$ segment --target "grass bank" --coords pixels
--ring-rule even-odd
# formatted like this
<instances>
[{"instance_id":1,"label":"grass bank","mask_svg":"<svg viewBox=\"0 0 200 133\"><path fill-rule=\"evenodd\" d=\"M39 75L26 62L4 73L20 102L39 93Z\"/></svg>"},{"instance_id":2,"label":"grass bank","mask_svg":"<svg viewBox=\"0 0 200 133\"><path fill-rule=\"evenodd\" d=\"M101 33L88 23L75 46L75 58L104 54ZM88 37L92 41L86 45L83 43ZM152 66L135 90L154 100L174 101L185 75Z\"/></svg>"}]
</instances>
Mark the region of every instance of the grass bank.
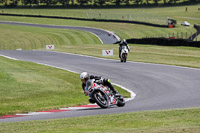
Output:
<instances>
[{"instance_id":1,"label":"grass bank","mask_svg":"<svg viewBox=\"0 0 200 133\"><path fill-rule=\"evenodd\" d=\"M130 20L147 22L159 24L166 24L166 17L169 17L178 20L178 24L180 24L182 20L186 19L185 17L199 18L199 10L198 12L199 5L189 5L189 6L179 6L167 7L147 8L133 8L103 9L46 9L48 8L42 9L36 9L32 8L26 9L2 9L4 13L16 14L37 15L55 16L68 17L83 18L87 18L94 19L92 18L101 19L109 19L126 20ZM187 19L193 23L198 22L197 20ZM186 7L187 7L187 13L186 11Z\"/></svg>"},{"instance_id":2,"label":"grass bank","mask_svg":"<svg viewBox=\"0 0 200 133\"><path fill-rule=\"evenodd\" d=\"M74 132L89 133L94 132L98 133L102 132L109 133L130 133L134 132L139 133L149 133L149 132L153 133L176 132L183 132L196 133L200 131L200 108L193 108L191 109L186 109L158 111L150 111L138 112L118 114L102 115L73 118L69 118L50 120L31 121L27 122L0 123L0 129L1 133L13 132L18 133L22 133L27 132L33 133L38 132L36 133L44 132L49 133L60 132L58 133Z\"/></svg>"},{"instance_id":3,"label":"grass bank","mask_svg":"<svg viewBox=\"0 0 200 133\"><path fill-rule=\"evenodd\" d=\"M0 44L0 49L9 49L11 50L21 48L24 50L29 50L33 49L44 48L48 45L54 44L55 45L63 45L68 46L66 45L80 46L81 44L88 45L93 45L93 46L101 44L100 40L95 36L88 32L74 30L60 29L43 28L24 26L20 26L8 25L0 24L0 28L1 30L0 35L1 39Z\"/></svg>"},{"instance_id":4,"label":"grass bank","mask_svg":"<svg viewBox=\"0 0 200 133\"><path fill-rule=\"evenodd\" d=\"M8 114L30 111L46 110L54 108L85 104L87 103L87 97L84 96L80 87L79 75L62 70L27 62L9 60L0 56L0 91L2 95L0 97L0 115L10 113ZM100 132L156 132L190 132L195 133L200 131L200 112L200 108L194 109L173 110L159 111L153 111L129 113L119 114L91 116L74 118L70 118L55 120L49 120L25 122L5 123L0 123L0 132L21 132L19 133L28 132ZM99 41L89 42L89 44L83 41L80 41L76 43L64 32L71 32L66 30L45 29L5 25L0 26L2 39L6 45L12 46L15 39L19 40L17 46L21 46L25 42L30 45L37 44L42 46L47 43L56 44L56 51L60 51L101 57L101 49L114 49L114 56L106 58L118 59L118 45L100 45ZM200 48L184 47L174 47L145 45L131 45L131 51L127 59L131 61L147 62L185 66L200 68ZM82 21L67 20L47 19L0 16L0 20L13 21L47 24L96 27L106 29L114 32L122 38L143 37L147 35L180 32L196 32L192 27L184 27L178 26L174 29L157 28L133 24L102 23ZM177 15L178 8L154 10L152 12L161 14L162 10L168 15L170 9L170 13L173 17L180 18L177 20L190 20L183 18L185 14L183 6L180 13ZM122 95L129 96L126 92L120 92ZM197 20L191 20L191 22L196 24ZM78 36L77 32L72 35ZM69 97L68 93L73 94L73 99L71 94ZM30 37L33 35L27 33L33 33L34 37ZM45 49L40 47L38 48L43 50ZM196 17L195 15L191 17Z\"/></svg>"},{"instance_id":5,"label":"grass bank","mask_svg":"<svg viewBox=\"0 0 200 133\"><path fill-rule=\"evenodd\" d=\"M189 47L181 47L177 46L175 47L165 46L145 45L134 44L130 44L130 48L131 50L128 56L128 61L143 62L160 64L164 64L182 66L197 68L200 68L200 50L199 48ZM63 46L59 48L56 49L56 51L66 52L94 56L102 58L107 58L112 59L119 60L118 53L118 45L112 44L114 45L106 45L90 46L86 46L80 49L74 46ZM112 56L107 56L109 57L102 56L102 53L101 53L103 49L107 49L108 50L113 49L114 55ZM90 52L87 51L89 50Z\"/></svg>"},{"instance_id":6,"label":"grass bank","mask_svg":"<svg viewBox=\"0 0 200 133\"><path fill-rule=\"evenodd\" d=\"M92 14L93 12L102 12L106 14L110 14L108 13L111 12L111 14L115 14L119 12L119 10L125 13L126 14L130 13L134 13L139 16L143 16L140 14L147 11L147 15L145 15L155 21L159 21L160 20L159 16L165 19L161 19L166 22L166 16L171 17L169 16L173 16L172 18L177 20L178 24L177 24L176 28L159 28L141 25L134 24L118 23L94 22L88 21L67 20L40 18L17 17L1 16L0 17L1 20L10 21L16 21L23 22L36 23L47 24L60 25L81 26L95 27L104 29L109 30L115 33L121 38L139 38L149 36L147 37L158 36L162 36L169 37L169 34L175 34L175 36L178 32L180 36L183 32L185 37L186 32L188 37L192 34L190 33L194 33L197 31L193 28L193 24L198 24L200 20L196 19L192 19L193 17L198 19L199 13L198 11L189 11L186 13L184 10L185 7L172 7L170 8L159 8L137 9L137 11L134 10L136 9L103 9L96 11L91 10ZM87 12L83 10L85 9L79 10L67 10L67 9L62 12L66 12L72 15L85 13ZM191 26L188 27L182 26L179 24L184 21L187 21L191 23ZM197 10L198 6L193 6L188 9L192 10L194 9ZM157 19L153 19L149 14L157 16ZM50 15L51 11L45 11L48 15ZM138 17L139 20L143 20L142 18ZM28 12L32 9L28 10L26 11ZM56 10L52 10L56 12L58 11ZM58 14L60 13L59 11Z\"/></svg>"},{"instance_id":7,"label":"grass bank","mask_svg":"<svg viewBox=\"0 0 200 133\"><path fill-rule=\"evenodd\" d=\"M102 45L96 36L86 32L80 31L60 29L53 29L34 27L21 26L7 25L0 25L1 32L0 35L2 39L0 43L0 49L14 49L21 48L24 50L36 49L45 50L47 44L55 44L55 50L58 51L72 53L87 55L118 60L118 45L114 44ZM134 45L130 44L131 51L128 56L128 61L145 62L151 63L166 64L174 65L191 67L200 68L200 49L193 47L174 47L166 46L144 45L138 45L134 44ZM108 57L102 56L102 50L107 50L113 49L115 55Z\"/></svg>"},{"instance_id":8,"label":"grass bank","mask_svg":"<svg viewBox=\"0 0 200 133\"><path fill-rule=\"evenodd\" d=\"M85 96L81 87L81 82L78 74L77 74L63 70L50 67L28 62L11 60L0 56L0 98L0 115L20 113L24 112L37 111L56 109L62 107L66 107L78 105L88 104L88 97ZM131 95L128 92L123 90L118 87L116 87L123 96L128 97Z\"/></svg>"}]
</instances>

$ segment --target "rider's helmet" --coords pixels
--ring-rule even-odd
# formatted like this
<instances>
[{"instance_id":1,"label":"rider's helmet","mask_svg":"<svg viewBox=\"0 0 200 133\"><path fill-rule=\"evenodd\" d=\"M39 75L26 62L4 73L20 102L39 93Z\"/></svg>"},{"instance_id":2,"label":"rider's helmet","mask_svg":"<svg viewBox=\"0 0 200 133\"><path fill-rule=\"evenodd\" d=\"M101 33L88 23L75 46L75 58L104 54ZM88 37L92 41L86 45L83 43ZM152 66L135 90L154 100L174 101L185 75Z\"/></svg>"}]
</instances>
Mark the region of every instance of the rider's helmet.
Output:
<instances>
[{"instance_id":1,"label":"rider's helmet","mask_svg":"<svg viewBox=\"0 0 200 133\"><path fill-rule=\"evenodd\" d=\"M87 72L83 72L80 74L80 78L83 83L85 83L89 78L89 74Z\"/></svg>"},{"instance_id":2,"label":"rider's helmet","mask_svg":"<svg viewBox=\"0 0 200 133\"><path fill-rule=\"evenodd\" d=\"M127 45L127 42L124 38L122 41L122 45L123 44Z\"/></svg>"}]
</instances>

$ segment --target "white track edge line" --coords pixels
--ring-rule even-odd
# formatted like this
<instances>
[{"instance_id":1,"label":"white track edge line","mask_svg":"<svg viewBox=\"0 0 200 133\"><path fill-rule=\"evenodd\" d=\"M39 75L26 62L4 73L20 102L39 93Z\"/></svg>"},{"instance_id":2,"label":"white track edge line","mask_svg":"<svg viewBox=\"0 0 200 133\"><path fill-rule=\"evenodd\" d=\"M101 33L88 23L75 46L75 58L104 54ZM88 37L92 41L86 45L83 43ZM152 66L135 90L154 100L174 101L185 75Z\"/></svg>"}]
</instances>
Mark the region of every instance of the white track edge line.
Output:
<instances>
[{"instance_id":1,"label":"white track edge line","mask_svg":"<svg viewBox=\"0 0 200 133\"><path fill-rule=\"evenodd\" d=\"M7 56L0 54L0 56L10 59L14 60L18 60L18 59Z\"/></svg>"},{"instance_id":2,"label":"white track edge line","mask_svg":"<svg viewBox=\"0 0 200 133\"><path fill-rule=\"evenodd\" d=\"M129 101L134 99L136 95L134 92L122 86L115 83L111 83L114 84L127 91L130 93L131 93L131 98L126 98L126 101ZM38 63L34 62L34 63L47 66L52 67L59 69L64 70L78 74L80 73L67 69L61 68L62 67L57 67L55 66L42 63ZM7 56L5 56L1 54L0 55L0 56L4 56L3 57L15 60L19 60L18 59Z\"/></svg>"},{"instance_id":3,"label":"white track edge line","mask_svg":"<svg viewBox=\"0 0 200 133\"><path fill-rule=\"evenodd\" d=\"M150 63L136 62L129 61L127 62L133 63L148 64L156 65L165 66L169 66L181 68L184 68L196 70L200 70L200 69L196 68L185 67L181 66L170 65L160 64ZM18 23L33 24L40 24L38 23L28 23L24 22L10 21L1 21L4 22L14 22ZM108 32L110 32L105 30L104 30L100 28L87 27L86 25L86 28L90 28L102 30ZM51 25L54 26L66 26L64 25ZM93 58L103 59L104 58L94 57ZM116 34L114 34L116 37L120 39ZM72 54L73 53L66 53L68 54ZM93 57L91 56L86 56L87 57ZM109 60L114 60L112 59L106 59ZM76 26L70 26L72 27L76 27ZM73 54L75 55L79 55L79 54ZM80 55L80 56L84 56L86 55ZM78 26L77 27L81 27L82 26ZM65 52L61 52L59 53L63 53ZM42 25L46 25L45 24L42 24ZM93 33L92 33L92 34L96 35ZM48 25L50 24L46 24L47 25ZM55 50L54 52L56 52Z\"/></svg>"},{"instance_id":4,"label":"white track edge line","mask_svg":"<svg viewBox=\"0 0 200 133\"><path fill-rule=\"evenodd\" d=\"M170 65L164 64L149 63L142 62L138 62L128 61L126 61L130 63L141 64L147 64L151 65L164 66L169 66L179 68L189 69L194 70L200 70L199 68L194 68L183 66ZM107 60L112 60L117 61L119 60L109 59L98 57L91 56L87 55L83 55L71 53L62 52L54 51L48 51L51 52L60 53L74 55L88 57L96 59ZM34 50L37 51L43 51L41 50Z\"/></svg>"},{"instance_id":5,"label":"white track edge line","mask_svg":"<svg viewBox=\"0 0 200 133\"><path fill-rule=\"evenodd\" d=\"M122 86L115 83L111 83L113 84L120 87L121 88L129 92L130 94L131 92L131 98L126 98L126 101L129 101L134 99L136 95L134 92ZM46 64L40 63L36 63L39 64L40 64L52 67L60 69L69 71L75 73L79 74L79 73L71 70L58 67Z\"/></svg>"}]
</instances>

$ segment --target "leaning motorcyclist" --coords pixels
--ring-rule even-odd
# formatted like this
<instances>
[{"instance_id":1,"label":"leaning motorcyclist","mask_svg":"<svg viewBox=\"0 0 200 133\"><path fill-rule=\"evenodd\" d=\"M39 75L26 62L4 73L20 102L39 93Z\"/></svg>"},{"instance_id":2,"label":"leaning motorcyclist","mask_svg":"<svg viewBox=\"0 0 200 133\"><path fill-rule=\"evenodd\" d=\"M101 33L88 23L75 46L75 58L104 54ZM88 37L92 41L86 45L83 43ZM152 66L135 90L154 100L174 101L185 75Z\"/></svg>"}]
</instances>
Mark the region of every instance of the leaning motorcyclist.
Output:
<instances>
[{"instance_id":1,"label":"leaning motorcyclist","mask_svg":"<svg viewBox=\"0 0 200 133\"><path fill-rule=\"evenodd\" d=\"M129 52L130 50L130 48L126 40L124 38L121 42L120 40L119 47L119 58L121 58L121 54L122 46L126 46Z\"/></svg>"},{"instance_id":2,"label":"leaning motorcyclist","mask_svg":"<svg viewBox=\"0 0 200 133\"><path fill-rule=\"evenodd\" d=\"M82 82L82 88L84 92L84 93L87 97L88 93L88 87L91 87L92 83L102 84L103 85L107 86L112 90L114 94L120 96L120 95L117 90L113 87L110 81L110 79L103 78L99 76L90 75L86 72L82 72L80 75L80 78ZM94 101L91 97L89 100L90 103L94 103Z\"/></svg>"}]
</instances>

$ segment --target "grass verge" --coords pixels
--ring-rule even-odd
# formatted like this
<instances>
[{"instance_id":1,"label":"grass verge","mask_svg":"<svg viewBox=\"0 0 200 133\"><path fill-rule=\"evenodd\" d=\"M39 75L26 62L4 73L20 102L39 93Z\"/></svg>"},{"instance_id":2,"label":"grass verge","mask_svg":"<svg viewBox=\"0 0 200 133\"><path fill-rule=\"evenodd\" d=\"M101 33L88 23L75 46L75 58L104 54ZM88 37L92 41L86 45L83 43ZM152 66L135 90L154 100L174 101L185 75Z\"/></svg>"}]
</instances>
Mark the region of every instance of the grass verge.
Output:
<instances>
[{"instance_id":1,"label":"grass verge","mask_svg":"<svg viewBox=\"0 0 200 133\"><path fill-rule=\"evenodd\" d=\"M56 109L62 107L66 107L85 104L88 104L88 97L84 97L83 91L81 87L81 82L79 78L79 74L77 74L63 70L33 63L21 61L10 60L0 56L0 98L0 115L20 113L24 112L37 111ZM126 97L128 97L131 95L127 92L118 87L119 92Z\"/></svg>"},{"instance_id":2,"label":"grass verge","mask_svg":"<svg viewBox=\"0 0 200 133\"><path fill-rule=\"evenodd\" d=\"M32 121L26 122L1 123L0 124L0 129L1 133L11 132L20 133L30 132L31 133L38 132L36 133L43 132L47 133L60 132L71 132L92 133L90 132L101 133L103 132L108 133L125 133L123 132L130 133L134 132L143 133L149 133L149 132L153 133L176 132L183 132L196 133L200 131L200 108L193 108L189 109L170 110L160 111L149 111L137 112L118 114L101 115L93 116L89 116L73 118L69 118L49 120Z\"/></svg>"},{"instance_id":3,"label":"grass verge","mask_svg":"<svg viewBox=\"0 0 200 133\"><path fill-rule=\"evenodd\" d=\"M62 29L42 28L36 27L22 26L8 25L0 24L0 28L1 30L0 35L1 39L0 44L0 49L9 49L11 50L21 48L24 50L29 50L33 49L44 48L48 45L54 44L55 46L59 45L63 45L67 46L68 45L79 46L83 44L86 45L97 45L101 44L100 40L95 36L89 32L73 30Z\"/></svg>"},{"instance_id":4,"label":"grass verge","mask_svg":"<svg viewBox=\"0 0 200 133\"><path fill-rule=\"evenodd\" d=\"M54 108L83 104L87 102L87 98L82 95L82 91L80 88L78 75L61 70L26 62L17 61L13 61L0 57L0 90L2 95L0 97L0 114L9 113L14 113L21 112L43 110ZM194 109L177 110L155 111L143 112L95 116L91 116L75 118L69 118L57 120L49 120L25 122L7 123L0 123L0 132L49 132L117 132L193 132L195 133L200 131L200 116L200 108ZM168 64L195 67L200 68L200 57L198 48L184 47L169 47L146 45L131 45L131 52L129 55L128 60L135 61ZM0 20L48 24L96 27L106 29L117 33L121 38L142 37L147 35L180 32L194 32L195 30L191 27L183 27L179 25L174 29L164 29L132 24L102 23L82 21L32 18L10 17L0 16ZM40 40L44 39L45 42L36 41L43 45L49 40L48 43L57 44L56 49L57 51L61 51L102 57L101 52L102 49L113 49L114 53L118 53L118 45L98 45L92 46L97 42L91 43L93 45L84 45L87 43L79 41L75 47L73 40L72 44L66 41L69 35L65 35L64 31L53 30L48 32L42 29L36 34L44 35ZM32 32L35 28L23 30L19 27L14 33L12 28L17 28L13 26L10 31L7 33L3 31L0 37L4 36L4 41L6 40L6 36L13 35L16 40L23 36L18 36L19 31L29 39L30 45L38 38L38 36L32 37L28 36L27 31ZM181 21L188 20L193 24L199 20L192 20L184 17L196 17L197 13L191 16L190 13L184 13L184 11L177 11L185 9L183 7L178 9L176 7L170 9L170 15ZM165 12L169 16L169 8L163 8L160 11L156 10L152 11L161 15ZM73 99L66 94L73 91ZM107 58L118 59L117 54ZM0 29L7 30L12 26L4 27L5 25ZM25 37L19 41L19 44L24 43ZM13 45L12 40L6 44ZM74 81L68 81L69 77ZM54 35L47 36L55 32ZM77 100L74 96L78 96ZM60 31L61 33L56 36Z\"/></svg>"},{"instance_id":5,"label":"grass verge","mask_svg":"<svg viewBox=\"0 0 200 133\"><path fill-rule=\"evenodd\" d=\"M96 36L86 32L70 30L58 29L54 29L30 27L22 26L4 25L0 25L1 32L0 37L3 39L0 43L0 49L15 49L20 48L25 49L36 49L45 50L45 46L48 44L55 44L55 50L58 51L73 53L94 56L103 58L107 58L119 60L118 55L118 45L116 44L102 45ZM131 45L131 51L128 56L128 61L146 62L151 63L166 64L191 67L200 68L200 49L193 47L174 47L166 46L144 45L135 45L137 44ZM102 50L109 50L114 49L114 56L106 57L102 56Z\"/></svg>"},{"instance_id":6,"label":"grass verge","mask_svg":"<svg viewBox=\"0 0 200 133\"><path fill-rule=\"evenodd\" d=\"M196 32L197 31L193 28L193 24L195 24L199 23L199 19L198 21L196 20L189 21L191 24L191 26L187 27L186 26L182 26L179 24L175 27L177 28L161 28L153 27L142 25L135 24L119 23L98 22L86 21L69 20L61 19L57 19L39 18L19 17L4 16L0 16L0 19L6 21L16 21L21 22L36 23L45 24L62 25L77 26L81 26L94 27L104 29L111 31L115 33L121 38L127 38L125 39L132 38L151 37L160 37L158 36L167 37L172 36L173 34L177 35L178 32L179 38L183 33L183 37L188 39L191 34ZM187 20L180 17L180 22ZM196 22L191 22L194 21Z\"/></svg>"},{"instance_id":7,"label":"grass verge","mask_svg":"<svg viewBox=\"0 0 200 133\"><path fill-rule=\"evenodd\" d=\"M116 19L120 20L123 16L123 20L130 20L147 22L154 23L162 24L166 24L166 17L169 17L175 19L181 20L185 19L181 17L189 17L198 18L199 16L199 10L198 12L199 5L189 5L187 6L179 6L167 7L147 8L134 8L108 9L46 9L48 8L42 9L33 9L35 8L29 9L1 9L5 12L4 13L34 15L42 15L55 16L68 17L83 18L87 18L94 19L92 18L103 19ZM198 21L192 20L189 21L193 22L197 22ZM187 7L187 13L185 9L185 8ZM177 24L180 24L179 20Z\"/></svg>"},{"instance_id":8,"label":"grass verge","mask_svg":"<svg viewBox=\"0 0 200 133\"><path fill-rule=\"evenodd\" d=\"M134 44L130 44L130 48L131 50L128 56L128 61L143 62L160 64L164 64L182 66L198 68L200 68L200 50L199 48L191 47L185 47L177 46L173 47L167 46L144 45ZM109 45L88 46L85 46L80 49L79 47L73 46L60 46L62 47L56 49L56 51L60 51L65 52L74 53L86 55L94 56L102 58L106 58L119 60L118 53L118 45L114 44L113 45L109 44ZM110 50L111 48L114 52L114 56L102 56L102 50L106 50L104 49Z\"/></svg>"}]
</instances>

